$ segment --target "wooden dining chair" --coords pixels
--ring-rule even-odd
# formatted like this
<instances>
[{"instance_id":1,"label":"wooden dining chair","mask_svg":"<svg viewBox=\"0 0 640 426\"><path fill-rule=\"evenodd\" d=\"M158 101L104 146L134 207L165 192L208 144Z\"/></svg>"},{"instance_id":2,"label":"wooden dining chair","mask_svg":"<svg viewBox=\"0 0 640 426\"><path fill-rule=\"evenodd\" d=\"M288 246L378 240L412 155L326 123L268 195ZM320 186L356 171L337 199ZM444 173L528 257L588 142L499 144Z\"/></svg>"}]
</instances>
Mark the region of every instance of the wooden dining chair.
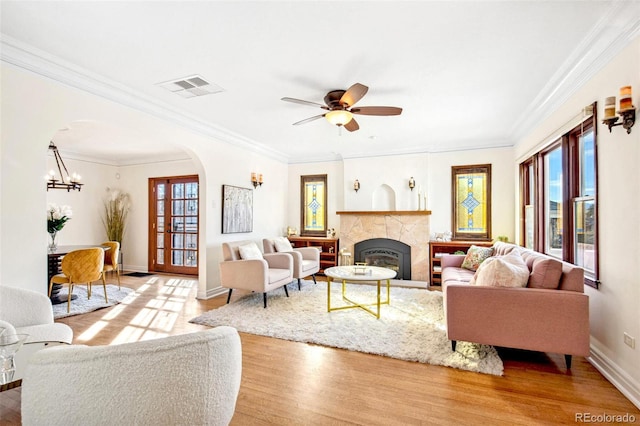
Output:
<instances>
[{"instance_id":1,"label":"wooden dining chair","mask_svg":"<svg viewBox=\"0 0 640 426\"><path fill-rule=\"evenodd\" d=\"M116 272L119 289L121 288L118 260L119 256L120 247L120 243L116 241L109 241L102 243L103 246L107 246L110 248L105 251L104 255L103 280L106 272L110 271L114 271Z\"/></svg>"},{"instance_id":2,"label":"wooden dining chair","mask_svg":"<svg viewBox=\"0 0 640 426\"><path fill-rule=\"evenodd\" d=\"M49 294L50 298L54 284L69 285L67 311L70 312L71 297L74 285L79 284L87 284L88 299L91 297L91 283L98 280L102 277L105 301L108 302L106 283L103 276L104 256L104 250L99 247L86 249L76 250L67 254L62 258L61 265L62 273L53 276L50 281Z\"/></svg>"}]
</instances>

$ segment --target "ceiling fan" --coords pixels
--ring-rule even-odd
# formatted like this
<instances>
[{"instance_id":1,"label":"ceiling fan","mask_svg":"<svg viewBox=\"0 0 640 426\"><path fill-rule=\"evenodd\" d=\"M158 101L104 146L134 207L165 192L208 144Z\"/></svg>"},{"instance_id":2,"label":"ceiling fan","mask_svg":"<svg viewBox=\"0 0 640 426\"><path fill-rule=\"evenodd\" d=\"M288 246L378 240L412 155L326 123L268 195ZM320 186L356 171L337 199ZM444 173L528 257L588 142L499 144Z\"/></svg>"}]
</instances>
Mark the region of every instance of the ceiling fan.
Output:
<instances>
[{"instance_id":1,"label":"ceiling fan","mask_svg":"<svg viewBox=\"0 0 640 426\"><path fill-rule=\"evenodd\" d=\"M373 106L353 107L368 91L368 87L359 83L355 83L346 90L334 90L327 93L324 98L325 105L319 103L287 97L281 98L284 101L319 107L328 111L328 112L293 123L293 125L301 125L324 117L332 124L343 127L351 132L355 131L359 129L359 125L353 117L354 114L359 115L387 116L400 115L403 108L385 106Z\"/></svg>"}]
</instances>

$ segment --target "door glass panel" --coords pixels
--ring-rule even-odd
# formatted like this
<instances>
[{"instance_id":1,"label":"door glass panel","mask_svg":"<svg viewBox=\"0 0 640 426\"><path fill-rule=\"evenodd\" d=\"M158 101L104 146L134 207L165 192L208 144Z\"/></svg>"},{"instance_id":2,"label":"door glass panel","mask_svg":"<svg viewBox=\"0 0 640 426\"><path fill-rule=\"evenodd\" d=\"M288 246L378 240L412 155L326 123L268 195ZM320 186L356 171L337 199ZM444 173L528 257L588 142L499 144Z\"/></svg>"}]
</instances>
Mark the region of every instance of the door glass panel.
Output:
<instances>
[{"instance_id":1,"label":"door glass panel","mask_svg":"<svg viewBox=\"0 0 640 426\"><path fill-rule=\"evenodd\" d=\"M193 251L189 250L191 251L186 251L186 255L187 257L186 262L186 266L190 266L193 267L197 266L197 251Z\"/></svg>"},{"instance_id":2,"label":"door glass panel","mask_svg":"<svg viewBox=\"0 0 640 426\"><path fill-rule=\"evenodd\" d=\"M198 183L190 183L186 184L186 198L197 198L198 196Z\"/></svg>"},{"instance_id":3,"label":"door glass panel","mask_svg":"<svg viewBox=\"0 0 640 426\"><path fill-rule=\"evenodd\" d=\"M181 183L177 183L179 184L173 184L172 187L172 198L177 199L185 198L184 197L184 187L185 185Z\"/></svg>"},{"instance_id":4,"label":"door glass panel","mask_svg":"<svg viewBox=\"0 0 640 426\"><path fill-rule=\"evenodd\" d=\"M181 233L179 232L184 232L184 218L182 217L173 217L172 220L172 232L176 232Z\"/></svg>"},{"instance_id":5,"label":"door glass panel","mask_svg":"<svg viewBox=\"0 0 640 426\"><path fill-rule=\"evenodd\" d=\"M158 184L156 194L157 194L156 198L159 200L163 200L165 197L165 185L163 184Z\"/></svg>"},{"instance_id":6,"label":"door glass panel","mask_svg":"<svg viewBox=\"0 0 640 426\"><path fill-rule=\"evenodd\" d=\"M185 232L189 233L193 233L197 232L198 226L198 221L197 217L185 217L186 225L186 227Z\"/></svg>"},{"instance_id":7,"label":"door glass panel","mask_svg":"<svg viewBox=\"0 0 640 426\"><path fill-rule=\"evenodd\" d=\"M160 232L158 233L157 234L157 238L156 245L157 243L157 248L161 249L164 248L164 233Z\"/></svg>"},{"instance_id":8,"label":"door glass panel","mask_svg":"<svg viewBox=\"0 0 640 426\"><path fill-rule=\"evenodd\" d=\"M157 203L156 210L156 214L159 216L163 216L164 214L164 200L158 200Z\"/></svg>"},{"instance_id":9,"label":"door glass panel","mask_svg":"<svg viewBox=\"0 0 640 426\"><path fill-rule=\"evenodd\" d=\"M175 201L175 199L172 203L172 215L184 215L184 202L183 200L179 200Z\"/></svg>"},{"instance_id":10,"label":"door glass panel","mask_svg":"<svg viewBox=\"0 0 640 426\"><path fill-rule=\"evenodd\" d=\"M157 219L157 231L159 232L163 232L165 231L164 226L164 217L162 216L158 216Z\"/></svg>"},{"instance_id":11,"label":"door glass panel","mask_svg":"<svg viewBox=\"0 0 640 426\"><path fill-rule=\"evenodd\" d=\"M197 248L197 235L195 234L187 234L185 235L186 241L186 248Z\"/></svg>"},{"instance_id":12,"label":"door glass panel","mask_svg":"<svg viewBox=\"0 0 640 426\"><path fill-rule=\"evenodd\" d=\"M182 266L183 264L183 251L177 250L172 250L172 265L177 266Z\"/></svg>"},{"instance_id":13,"label":"door glass panel","mask_svg":"<svg viewBox=\"0 0 640 426\"><path fill-rule=\"evenodd\" d=\"M198 211L198 201L196 200L188 200L186 203L186 214L189 215L196 215Z\"/></svg>"},{"instance_id":14,"label":"door glass panel","mask_svg":"<svg viewBox=\"0 0 640 426\"><path fill-rule=\"evenodd\" d=\"M172 234L172 248L180 248L178 249L184 248L183 242L184 240L184 234Z\"/></svg>"},{"instance_id":15,"label":"door glass panel","mask_svg":"<svg viewBox=\"0 0 640 426\"><path fill-rule=\"evenodd\" d=\"M159 249L157 250L157 254L156 263L159 264L164 264L164 251L163 249Z\"/></svg>"}]
</instances>

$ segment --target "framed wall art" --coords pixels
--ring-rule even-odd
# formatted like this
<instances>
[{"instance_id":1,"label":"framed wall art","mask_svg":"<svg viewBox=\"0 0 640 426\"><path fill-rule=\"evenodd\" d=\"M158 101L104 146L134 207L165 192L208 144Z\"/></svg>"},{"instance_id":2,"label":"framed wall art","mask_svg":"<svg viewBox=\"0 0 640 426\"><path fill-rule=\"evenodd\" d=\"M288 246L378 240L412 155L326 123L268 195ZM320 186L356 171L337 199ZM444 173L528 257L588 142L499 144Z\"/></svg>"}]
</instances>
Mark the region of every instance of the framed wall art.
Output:
<instances>
[{"instance_id":1,"label":"framed wall art","mask_svg":"<svg viewBox=\"0 0 640 426\"><path fill-rule=\"evenodd\" d=\"M222 234L235 233L241 233L252 232L253 228L253 192L251 189L227 185L222 185Z\"/></svg>"},{"instance_id":2,"label":"framed wall art","mask_svg":"<svg viewBox=\"0 0 640 426\"><path fill-rule=\"evenodd\" d=\"M301 176L301 228L300 232L301 236L317 236L326 237L327 225L327 174L323 175L313 175Z\"/></svg>"},{"instance_id":3,"label":"framed wall art","mask_svg":"<svg viewBox=\"0 0 640 426\"><path fill-rule=\"evenodd\" d=\"M479 165L452 166L452 240L474 240L487 241L491 240L491 164L483 164Z\"/></svg>"}]
</instances>

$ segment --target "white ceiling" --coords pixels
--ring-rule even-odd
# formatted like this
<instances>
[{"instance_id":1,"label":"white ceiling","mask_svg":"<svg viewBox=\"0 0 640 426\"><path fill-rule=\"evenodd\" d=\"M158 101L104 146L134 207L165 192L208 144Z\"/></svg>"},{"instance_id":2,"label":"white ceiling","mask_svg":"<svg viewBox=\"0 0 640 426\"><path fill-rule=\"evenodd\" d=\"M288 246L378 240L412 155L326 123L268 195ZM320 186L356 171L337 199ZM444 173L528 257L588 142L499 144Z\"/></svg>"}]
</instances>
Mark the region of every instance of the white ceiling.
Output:
<instances>
[{"instance_id":1,"label":"white ceiling","mask_svg":"<svg viewBox=\"0 0 640 426\"><path fill-rule=\"evenodd\" d=\"M288 162L491 147L512 145L563 100L639 32L640 5L633 1L381 1L124 1L120 2L50 1L1 1L2 45L10 44L59 62L84 79L110 83L110 91L135 95L131 105L168 115L188 127L227 135L230 143L249 141L256 149ZM119 127L119 123L63 123L70 128L56 137L59 148L120 163L151 157L151 148L138 133L140 129ZM346 89L356 81L369 86L369 92L357 106L384 105L403 107L403 114L395 117L357 116L361 130L351 133L319 120L295 127L292 123L324 112L318 108L280 101L285 96L321 103L329 90ZM159 87L159 83L196 74L225 89L220 93L186 99ZM176 147L167 146L167 154L175 154ZM154 155L165 149L153 144ZM11 63L8 53L2 59Z\"/></svg>"}]
</instances>

